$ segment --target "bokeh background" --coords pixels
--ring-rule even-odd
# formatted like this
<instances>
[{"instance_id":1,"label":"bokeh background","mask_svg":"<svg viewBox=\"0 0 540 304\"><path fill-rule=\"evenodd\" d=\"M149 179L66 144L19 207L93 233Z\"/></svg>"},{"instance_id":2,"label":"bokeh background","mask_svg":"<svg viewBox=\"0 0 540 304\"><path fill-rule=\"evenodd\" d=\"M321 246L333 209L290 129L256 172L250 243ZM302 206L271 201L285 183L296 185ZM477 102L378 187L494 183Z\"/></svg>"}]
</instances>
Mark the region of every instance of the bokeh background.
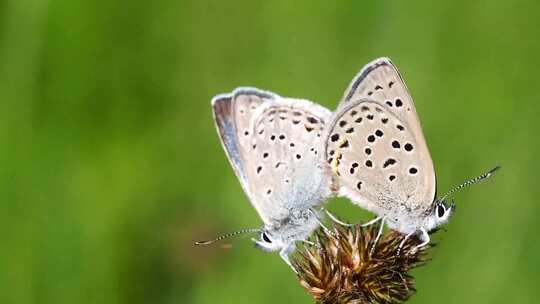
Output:
<instances>
[{"instance_id":1,"label":"bokeh background","mask_svg":"<svg viewBox=\"0 0 540 304\"><path fill-rule=\"evenodd\" d=\"M412 92L437 171L440 192L499 163L504 169L489 182L464 191L456 196L459 209L445 231L435 235L439 244L429 265L415 271L418 292L409 303L532 303L538 301L540 259L539 138L540 5L535 0L431 1L143 1L1 0L0 13L0 303L312 303L279 256L255 249L248 235L206 248L195 248L192 241L245 227L258 227L261 221L246 199L220 145L212 120L210 98L239 86L256 86L287 96L308 98L334 109L349 81L363 65L379 56L389 56L398 65ZM331 200L329 208L351 222L371 218L344 200Z\"/></svg>"}]
</instances>

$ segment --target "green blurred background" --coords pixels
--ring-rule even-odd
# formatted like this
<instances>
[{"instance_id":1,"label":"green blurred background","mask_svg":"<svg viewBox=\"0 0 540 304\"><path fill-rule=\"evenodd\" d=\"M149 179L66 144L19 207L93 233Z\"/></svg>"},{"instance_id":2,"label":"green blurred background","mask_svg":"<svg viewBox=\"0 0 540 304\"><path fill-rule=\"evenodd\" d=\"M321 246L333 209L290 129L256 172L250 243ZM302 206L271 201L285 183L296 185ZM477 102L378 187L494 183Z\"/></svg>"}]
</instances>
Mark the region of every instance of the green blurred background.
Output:
<instances>
[{"instance_id":1,"label":"green blurred background","mask_svg":"<svg viewBox=\"0 0 540 304\"><path fill-rule=\"evenodd\" d=\"M266 254L254 248L248 236L230 241L232 248L192 246L193 241L240 228L260 226L260 220L246 199L220 145L212 120L210 98L239 86L256 86L287 96L308 98L334 109L349 81L364 64L379 56L389 56L399 66L413 94L437 170L440 192L499 163L504 168L493 180L457 195L458 210L445 232L438 233L433 262L415 272L418 291L410 303L530 303L538 301L540 258L540 217L538 177L539 125L540 6L537 1L294 1L146 1L0 0L0 303L308 303L312 301L277 254ZM352 222L370 217L344 200L332 200L328 208Z\"/></svg>"}]
</instances>

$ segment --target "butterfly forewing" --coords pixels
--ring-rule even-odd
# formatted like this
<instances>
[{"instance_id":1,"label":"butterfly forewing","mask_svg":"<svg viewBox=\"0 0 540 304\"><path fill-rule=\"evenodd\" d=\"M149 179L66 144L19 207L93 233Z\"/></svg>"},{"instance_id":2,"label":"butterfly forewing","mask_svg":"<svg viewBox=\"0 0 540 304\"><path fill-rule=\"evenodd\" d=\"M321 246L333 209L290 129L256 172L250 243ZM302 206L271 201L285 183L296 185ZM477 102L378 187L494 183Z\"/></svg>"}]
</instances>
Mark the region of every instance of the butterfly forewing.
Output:
<instances>
[{"instance_id":1,"label":"butterfly forewing","mask_svg":"<svg viewBox=\"0 0 540 304\"><path fill-rule=\"evenodd\" d=\"M231 94L225 94L216 96L212 102L214 117L218 131L222 144L234 170L244 190L251 200L251 195L247 185L247 179L245 170L245 163L246 157L249 157L249 142L251 138L250 129L249 131L251 121L256 110L263 102L273 100L277 97L271 93L252 88L239 88Z\"/></svg>"},{"instance_id":2,"label":"butterfly forewing","mask_svg":"<svg viewBox=\"0 0 540 304\"><path fill-rule=\"evenodd\" d=\"M343 98L342 105L359 98L366 97L382 104L398 117L401 121L405 122L409 125L414 136L420 145L425 145L425 142L420 123L412 98L399 72L393 63L387 58L380 58L368 64L363 68L353 80L346 91Z\"/></svg>"},{"instance_id":3,"label":"butterfly forewing","mask_svg":"<svg viewBox=\"0 0 540 304\"><path fill-rule=\"evenodd\" d=\"M252 120L255 114L257 109L264 101L274 100L278 97L274 94L252 89L238 89L234 91L233 102L233 112L237 135L242 151L249 154L249 147L252 136L250 128Z\"/></svg>"},{"instance_id":4,"label":"butterfly forewing","mask_svg":"<svg viewBox=\"0 0 540 304\"><path fill-rule=\"evenodd\" d=\"M424 144L418 141L413 130L409 124L383 104L369 99L364 98L346 102L340 107L329 127L326 143L325 153L327 161L340 183L340 194L349 197L356 203L367 209L380 215L384 215L398 208L406 208L410 211L423 211L433 200L435 189L435 178L429 153Z\"/></svg>"}]
</instances>

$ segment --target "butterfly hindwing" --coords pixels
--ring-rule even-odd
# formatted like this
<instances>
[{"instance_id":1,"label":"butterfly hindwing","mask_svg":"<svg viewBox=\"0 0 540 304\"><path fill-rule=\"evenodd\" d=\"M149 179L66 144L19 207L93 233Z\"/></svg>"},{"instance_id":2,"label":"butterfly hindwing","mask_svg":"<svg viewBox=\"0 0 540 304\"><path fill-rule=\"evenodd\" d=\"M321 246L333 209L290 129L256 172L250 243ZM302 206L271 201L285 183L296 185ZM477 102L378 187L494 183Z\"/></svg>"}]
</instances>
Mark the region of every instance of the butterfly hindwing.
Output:
<instances>
[{"instance_id":1,"label":"butterfly hindwing","mask_svg":"<svg viewBox=\"0 0 540 304\"><path fill-rule=\"evenodd\" d=\"M330 112L324 108L308 101L288 98L279 98L260 107L252 124L251 154L246 164L250 191L253 193L253 202L266 224L272 225L288 217L291 210L305 210L321 203L329 194L331 176L324 165L322 152L323 148L323 135L324 128L330 116Z\"/></svg>"}]
</instances>

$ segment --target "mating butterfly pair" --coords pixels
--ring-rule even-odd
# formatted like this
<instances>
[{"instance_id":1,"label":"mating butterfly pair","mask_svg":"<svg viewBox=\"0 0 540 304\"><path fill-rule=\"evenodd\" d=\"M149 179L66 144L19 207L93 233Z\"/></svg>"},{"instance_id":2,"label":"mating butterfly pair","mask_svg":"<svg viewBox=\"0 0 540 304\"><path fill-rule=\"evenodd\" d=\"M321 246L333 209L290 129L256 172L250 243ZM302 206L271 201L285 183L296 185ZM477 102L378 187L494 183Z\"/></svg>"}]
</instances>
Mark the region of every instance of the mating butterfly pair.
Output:
<instances>
[{"instance_id":1,"label":"mating butterfly pair","mask_svg":"<svg viewBox=\"0 0 540 304\"><path fill-rule=\"evenodd\" d=\"M295 241L306 241L314 229L321 225L322 206L326 200L335 195L347 197L355 204L373 213L390 228L405 234L403 243L412 235L418 233L425 246L429 241L429 231L448 221L454 209L453 204L446 204L447 195L435 200L436 190L435 171L412 99L398 71L388 58L380 58L366 65L352 81L334 113L323 107L307 100L288 98L253 88L238 88L231 93L216 96L211 102L219 135L226 153L245 192L264 223L263 229L248 229L233 233L260 232L260 239L254 240L257 246L268 251L278 251L285 262L291 266L288 256L295 248ZM492 174L493 170L458 187L462 187L488 177ZM205 244L214 241L198 242Z\"/></svg>"}]
</instances>

